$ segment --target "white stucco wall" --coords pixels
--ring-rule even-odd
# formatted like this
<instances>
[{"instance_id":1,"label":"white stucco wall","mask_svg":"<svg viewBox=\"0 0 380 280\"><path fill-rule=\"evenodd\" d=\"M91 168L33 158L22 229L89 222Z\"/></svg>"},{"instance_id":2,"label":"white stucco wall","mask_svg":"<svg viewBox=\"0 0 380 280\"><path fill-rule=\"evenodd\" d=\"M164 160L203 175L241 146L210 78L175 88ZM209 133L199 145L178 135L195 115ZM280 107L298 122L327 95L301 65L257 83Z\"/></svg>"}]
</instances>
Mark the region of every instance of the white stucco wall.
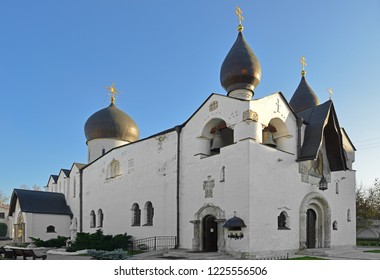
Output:
<instances>
[{"instance_id":1,"label":"white stucco wall","mask_svg":"<svg viewBox=\"0 0 380 280\"><path fill-rule=\"evenodd\" d=\"M48 240L53 238L57 238L59 236L70 237L70 233L69 229L70 225L70 216L64 215L39 214L35 213L25 213L26 220L25 239L26 242L31 242L30 237L37 237L43 240ZM55 226L55 232L46 232L48 226Z\"/></svg>"},{"instance_id":2,"label":"white stucco wall","mask_svg":"<svg viewBox=\"0 0 380 280\"><path fill-rule=\"evenodd\" d=\"M102 209L104 216L103 230L105 234L113 234L127 233L137 239L161 235L176 236L176 181L177 175L176 171L177 159L177 135L174 130L163 134L118 148L105 155L83 170L83 231L88 232L95 232L98 228L90 228L90 213L93 209L97 213L98 209ZM153 226L143 226L144 206L149 200L153 204L154 209ZM131 208L134 203L138 203L141 210L141 226L132 226L132 213ZM107 166L114 160L118 160L120 167L120 175L113 178L107 178Z\"/></svg>"}]
</instances>

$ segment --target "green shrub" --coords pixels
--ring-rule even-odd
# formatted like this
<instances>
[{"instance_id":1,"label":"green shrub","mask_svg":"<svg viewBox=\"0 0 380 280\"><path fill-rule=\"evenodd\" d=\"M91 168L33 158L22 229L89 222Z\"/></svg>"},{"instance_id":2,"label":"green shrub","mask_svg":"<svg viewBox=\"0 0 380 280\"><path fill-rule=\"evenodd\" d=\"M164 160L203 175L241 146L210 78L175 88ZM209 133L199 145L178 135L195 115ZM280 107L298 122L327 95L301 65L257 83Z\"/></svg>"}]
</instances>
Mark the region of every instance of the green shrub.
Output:
<instances>
[{"instance_id":1,"label":"green shrub","mask_svg":"<svg viewBox=\"0 0 380 280\"><path fill-rule=\"evenodd\" d=\"M129 245L131 236L124 234L114 235L116 236L108 235L104 235L101 229L96 231L96 232L91 234L89 233L77 233L76 239L68 249L67 251L73 252L79 250L90 249L108 251L113 251L119 249L127 250Z\"/></svg>"},{"instance_id":2,"label":"green shrub","mask_svg":"<svg viewBox=\"0 0 380 280\"><path fill-rule=\"evenodd\" d=\"M128 258L128 252L125 251L121 249L117 249L112 251L94 250L88 250L88 254L94 258L100 260L123 260Z\"/></svg>"},{"instance_id":3,"label":"green shrub","mask_svg":"<svg viewBox=\"0 0 380 280\"><path fill-rule=\"evenodd\" d=\"M3 223L0 223L0 237L4 237L6 236L8 231L8 227L7 224Z\"/></svg>"},{"instance_id":4,"label":"green shrub","mask_svg":"<svg viewBox=\"0 0 380 280\"><path fill-rule=\"evenodd\" d=\"M42 247L57 248L66 246L66 242L69 238L68 237L58 236L59 237L55 238L44 241L38 238L29 237L32 239L34 244L38 247Z\"/></svg>"}]
</instances>

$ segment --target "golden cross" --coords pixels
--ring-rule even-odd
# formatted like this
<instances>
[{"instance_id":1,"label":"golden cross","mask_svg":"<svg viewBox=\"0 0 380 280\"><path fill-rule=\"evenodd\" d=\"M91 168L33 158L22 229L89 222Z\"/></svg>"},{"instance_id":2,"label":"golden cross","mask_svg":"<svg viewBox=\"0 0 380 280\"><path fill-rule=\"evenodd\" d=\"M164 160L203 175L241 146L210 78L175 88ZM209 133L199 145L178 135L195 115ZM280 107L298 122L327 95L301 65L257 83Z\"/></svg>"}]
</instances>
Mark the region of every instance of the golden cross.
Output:
<instances>
[{"instance_id":1,"label":"golden cross","mask_svg":"<svg viewBox=\"0 0 380 280\"><path fill-rule=\"evenodd\" d=\"M305 67L307 64L306 65L306 60L304 56L302 56L300 61L302 65L302 69L301 74L303 76L306 74Z\"/></svg>"},{"instance_id":2,"label":"golden cross","mask_svg":"<svg viewBox=\"0 0 380 280\"><path fill-rule=\"evenodd\" d=\"M334 89L330 88L328 90L330 97L329 99L332 100L333 90Z\"/></svg>"},{"instance_id":3,"label":"golden cross","mask_svg":"<svg viewBox=\"0 0 380 280\"><path fill-rule=\"evenodd\" d=\"M237 6L235 12L238 17L239 23L238 30L241 31L242 31L243 27L242 26L242 22L244 19L244 17L242 15L242 10L238 7L240 6Z\"/></svg>"},{"instance_id":4,"label":"golden cross","mask_svg":"<svg viewBox=\"0 0 380 280\"><path fill-rule=\"evenodd\" d=\"M111 103L113 104L115 100L115 95L120 93L114 86L114 82L111 83L113 84L109 87L105 86L105 89L110 93L111 97Z\"/></svg>"}]
</instances>

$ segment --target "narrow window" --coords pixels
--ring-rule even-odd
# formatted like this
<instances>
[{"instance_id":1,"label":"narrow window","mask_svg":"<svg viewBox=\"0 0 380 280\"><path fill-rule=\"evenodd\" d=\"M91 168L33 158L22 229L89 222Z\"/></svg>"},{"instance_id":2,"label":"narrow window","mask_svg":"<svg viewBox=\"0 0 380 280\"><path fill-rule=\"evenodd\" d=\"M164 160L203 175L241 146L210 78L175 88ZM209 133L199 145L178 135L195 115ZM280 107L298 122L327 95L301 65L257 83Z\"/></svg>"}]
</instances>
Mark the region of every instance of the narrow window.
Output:
<instances>
[{"instance_id":1,"label":"narrow window","mask_svg":"<svg viewBox=\"0 0 380 280\"><path fill-rule=\"evenodd\" d=\"M145 221L144 227L145 226L153 226L153 221L154 209L151 202L149 201L147 202L146 203L144 207Z\"/></svg>"},{"instance_id":2,"label":"narrow window","mask_svg":"<svg viewBox=\"0 0 380 280\"><path fill-rule=\"evenodd\" d=\"M347 211L347 221L350 222L351 222L351 212L349 208Z\"/></svg>"},{"instance_id":3,"label":"narrow window","mask_svg":"<svg viewBox=\"0 0 380 280\"><path fill-rule=\"evenodd\" d=\"M5 219L5 214L6 213L2 212L0 214L0 219Z\"/></svg>"},{"instance_id":4,"label":"narrow window","mask_svg":"<svg viewBox=\"0 0 380 280\"><path fill-rule=\"evenodd\" d=\"M73 197L76 197L76 179L74 176L74 181L73 185L74 183L73 188Z\"/></svg>"},{"instance_id":5,"label":"narrow window","mask_svg":"<svg viewBox=\"0 0 380 280\"><path fill-rule=\"evenodd\" d=\"M339 182L336 182L336 194L339 194Z\"/></svg>"},{"instance_id":6,"label":"narrow window","mask_svg":"<svg viewBox=\"0 0 380 280\"><path fill-rule=\"evenodd\" d=\"M335 221L333 223L333 230L338 230L338 223L339 222Z\"/></svg>"},{"instance_id":7,"label":"narrow window","mask_svg":"<svg viewBox=\"0 0 380 280\"><path fill-rule=\"evenodd\" d=\"M97 227L103 227L103 219L104 217L102 209L99 209L97 215L97 220L98 218L97 223Z\"/></svg>"},{"instance_id":8,"label":"narrow window","mask_svg":"<svg viewBox=\"0 0 380 280\"><path fill-rule=\"evenodd\" d=\"M132 212L132 226L140 226L141 215L141 211L138 204L136 203L134 203L131 210Z\"/></svg>"},{"instance_id":9,"label":"narrow window","mask_svg":"<svg viewBox=\"0 0 380 280\"><path fill-rule=\"evenodd\" d=\"M96 216L94 210L92 210L90 214L90 227L93 228L96 226Z\"/></svg>"}]
</instances>

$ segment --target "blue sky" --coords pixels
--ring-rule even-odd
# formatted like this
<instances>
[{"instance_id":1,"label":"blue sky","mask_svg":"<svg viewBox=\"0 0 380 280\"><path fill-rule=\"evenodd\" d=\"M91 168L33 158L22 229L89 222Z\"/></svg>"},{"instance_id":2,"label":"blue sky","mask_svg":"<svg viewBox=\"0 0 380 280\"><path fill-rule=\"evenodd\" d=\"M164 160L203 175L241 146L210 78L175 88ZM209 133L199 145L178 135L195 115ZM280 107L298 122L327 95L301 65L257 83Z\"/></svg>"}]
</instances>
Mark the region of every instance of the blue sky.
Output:
<instances>
[{"instance_id":1,"label":"blue sky","mask_svg":"<svg viewBox=\"0 0 380 280\"><path fill-rule=\"evenodd\" d=\"M142 138L183 123L211 93L225 93L219 82L220 65L236 38L238 21L234 11L238 4L243 11L245 38L258 57L262 67L262 79L253 98L259 98L280 90L289 101L300 80L301 65L299 61L302 55L307 58L306 79L323 103L328 99L328 87L334 90L333 100L341 126L345 128L357 149L355 168L358 182L369 186L380 174L377 163L380 156L380 131L378 123L380 116L380 80L379 76L380 52L380 0L351 1L323 0L319 1L283 0L250 1L204 0L181 1L165 0L53 1L1 0L0 5L0 82L1 86L0 135L1 158L0 163L0 190L6 194L11 194L12 189L21 186L46 185L50 174L58 174L61 168L70 168L73 162L87 162L87 149L83 129L85 121L94 112L109 105L109 97L104 88L113 82L121 93L116 100L118 107L128 113L138 124Z\"/></svg>"}]
</instances>

